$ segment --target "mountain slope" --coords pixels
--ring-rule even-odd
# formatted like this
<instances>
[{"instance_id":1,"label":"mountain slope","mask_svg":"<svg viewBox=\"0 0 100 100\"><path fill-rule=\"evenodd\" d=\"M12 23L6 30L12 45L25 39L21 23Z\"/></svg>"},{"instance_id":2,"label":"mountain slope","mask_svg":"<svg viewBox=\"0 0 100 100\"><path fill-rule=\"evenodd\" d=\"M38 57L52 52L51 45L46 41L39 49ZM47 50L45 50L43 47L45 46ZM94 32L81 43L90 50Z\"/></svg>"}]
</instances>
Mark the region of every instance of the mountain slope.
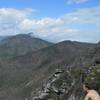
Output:
<instances>
[{"instance_id":1,"label":"mountain slope","mask_svg":"<svg viewBox=\"0 0 100 100\"><path fill-rule=\"evenodd\" d=\"M2 40L0 43L0 58L6 58L13 57L26 54L28 52L32 51L36 51L42 48L44 48L53 44L46 41L42 40L38 38L31 37L30 35L22 34L18 34L20 35L12 36Z\"/></svg>"},{"instance_id":2,"label":"mountain slope","mask_svg":"<svg viewBox=\"0 0 100 100\"><path fill-rule=\"evenodd\" d=\"M69 66L73 64L73 62L81 56L85 55L87 52L89 48L93 48L96 45L94 44L90 44L77 42L67 41L63 41L65 42L58 43L48 47L41 49L37 51L28 53L22 56L18 56L10 59L10 60L5 61L1 61L0 66L0 76L2 76L0 79L2 80L1 85L0 97L3 98L0 100L12 100L10 99L17 100L25 100L26 97L30 97L30 95L32 91L35 92L35 90L39 89L40 85L41 87L42 82L46 81L51 74L54 73L56 68L59 68L64 66L66 69L67 65Z\"/></svg>"}]
</instances>

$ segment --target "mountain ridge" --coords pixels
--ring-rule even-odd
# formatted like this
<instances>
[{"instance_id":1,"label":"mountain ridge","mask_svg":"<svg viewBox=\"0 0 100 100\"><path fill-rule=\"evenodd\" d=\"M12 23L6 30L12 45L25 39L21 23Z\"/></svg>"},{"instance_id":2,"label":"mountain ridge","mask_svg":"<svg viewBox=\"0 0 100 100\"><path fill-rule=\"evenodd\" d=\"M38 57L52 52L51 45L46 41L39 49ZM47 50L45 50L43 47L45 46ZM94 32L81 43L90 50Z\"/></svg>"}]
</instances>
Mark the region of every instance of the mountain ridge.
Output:
<instances>
[{"instance_id":1,"label":"mountain ridge","mask_svg":"<svg viewBox=\"0 0 100 100\"><path fill-rule=\"evenodd\" d=\"M35 51L42 48L46 47L50 45L52 45L52 43L46 41L38 38L32 37L30 35L24 34L18 34L20 35L12 36L2 40L0 43L0 57L2 58L6 58L13 57L14 55L14 57L19 55L23 55L28 52L33 51Z\"/></svg>"},{"instance_id":2,"label":"mountain ridge","mask_svg":"<svg viewBox=\"0 0 100 100\"><path fill-rule=\"evenodd\" d=\"M30 51L24 54L25 55L20 55L3 60L1 58L0 63L0 80L2 80L0 83L0 96L1 100L12 100L10 99L17 100L24 100L27 98L30 100L32 100L28 98L36 96L34 95L37 94L38 94L39 90L40 90L43 83L48 80L48 76L49 77L55 73L55 70L59 68L64 68L64 69L72 67L72 68L77 70L82 68L81 64L84 63L85 63L86 67L87 61L90 65L90 61L91 63L92 59L90 56L88 56L93 54L93 56L96 54L90 53L91 48L95 53L95 50L97 50L98 54L96 55L100 55L98 51L100 48L96 49L97 48L97 44L94 44L69 41L64 41L59 43L50 45L44 48L42 48L36 51ZM81 62L80 63L80 58L82 58ZM88 59L90 60L87 60Z\"/></svg>"}]
</instances>

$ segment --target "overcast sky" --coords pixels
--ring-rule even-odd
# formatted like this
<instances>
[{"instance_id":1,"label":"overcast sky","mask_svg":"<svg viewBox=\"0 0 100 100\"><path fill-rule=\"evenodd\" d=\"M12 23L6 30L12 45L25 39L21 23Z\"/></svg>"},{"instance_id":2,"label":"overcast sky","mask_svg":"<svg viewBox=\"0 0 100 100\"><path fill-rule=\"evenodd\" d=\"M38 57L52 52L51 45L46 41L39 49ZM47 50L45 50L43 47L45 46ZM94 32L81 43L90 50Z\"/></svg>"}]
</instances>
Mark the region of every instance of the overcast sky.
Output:
<instances>
[{"instance_id":1,"label":"overcast sky","mask_svg":"<svg viewBox=\"0 0 100 100\"><path fill-rule=\"evenodd\" d=\"M25 33L33 32L35 36L45 39L49 41L57 42L65 40L81 41L88 42L96 42L100 41L100 0L0 0L0 35L6 36L7 35L13 35L21 33Z\"/></svg>"}]
</instances>

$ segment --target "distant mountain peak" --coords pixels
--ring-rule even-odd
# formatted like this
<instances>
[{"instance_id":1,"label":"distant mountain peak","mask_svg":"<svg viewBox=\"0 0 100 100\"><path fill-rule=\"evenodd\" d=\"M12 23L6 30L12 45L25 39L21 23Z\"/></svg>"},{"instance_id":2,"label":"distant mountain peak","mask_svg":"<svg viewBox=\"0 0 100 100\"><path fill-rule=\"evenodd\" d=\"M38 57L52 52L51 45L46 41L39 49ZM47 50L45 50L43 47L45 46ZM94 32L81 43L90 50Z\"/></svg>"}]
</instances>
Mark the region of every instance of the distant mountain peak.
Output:
<instances>
[{"instance_id":1,"label":"distant mountain peak","mask_svg":"<svg viewBox=\"0 0 100 100\"><path fill-rule=\"evenodd\" d=\"M33 36L35 34L33 32L29 32L28 34L29 36Z\"/></svg>"},{"instance_id":2,"label":"distant mountain peak","mask_svg":"<svg viewBox=\"0 0 100 100\"><path fill-rule=\"evenodd\" d=\"M0 44L0 58L5 57L6 57L6 58L19 56L25 54L29 52L32 52L33 50L33 52L38 50L49 46L53 44L49 42L41 39L39 38L33 37L28 34L16 34L18 35L8 37L8 38L2 40Z\"/></svg>"}]
</instances>

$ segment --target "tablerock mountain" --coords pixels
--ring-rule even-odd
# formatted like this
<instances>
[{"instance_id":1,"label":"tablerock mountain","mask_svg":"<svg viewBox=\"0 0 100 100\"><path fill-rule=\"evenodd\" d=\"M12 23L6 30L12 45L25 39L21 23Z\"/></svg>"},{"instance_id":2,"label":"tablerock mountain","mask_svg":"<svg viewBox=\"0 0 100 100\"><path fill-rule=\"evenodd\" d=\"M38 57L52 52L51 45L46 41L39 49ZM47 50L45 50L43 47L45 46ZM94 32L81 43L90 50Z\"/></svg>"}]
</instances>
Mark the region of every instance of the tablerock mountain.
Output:
<instances>
[{"instance_id":1,"label":"tablerock mountain","mask_svg":"<svg viewBox=\"0 0 100 100\"><path fill-rule=\"evenodd\" d=\"M21 34L14 36L10 36L6 38L3 39L0 43L0 58L6 59L4 58L9 58L17 56L26 54L28 52L32 51L36 51L42 48L52 45L52 43L46 41L38 38L33 37L28 34Z\"/></svg>"},{"instance_id":2,"label":"tablerock mountain","mask_svg":"<svg viewBox=\"0 0 100 100\"><path fill-rule=\"evenodd\" d=\"M55 70L59 68L65 70L64 75L68 74L65 72L69 69L68 68L74 69L69 72L70 73L69 77L60 76L63 78L58 78L63 80L56 82L55 86L59 86L60 89L60 87L59 82L62 83L66 80L66 83L71 84L76 76L79 78L80 78L80 69L84 70L84 66L89 66L87 67L93 66L93 65L96 61L96 66L98 65L99 67L99 61L93 59L97 57L98 57L100 53L99 50L100 50L99 45L95 44L85 43L68 41L65 41L55 44L50 43L50 45L42 48L40 50L40 48L34 51L34 50L29 51L22 55L23 54L16 55L9 59L3 60L1 58L0 63L0 81L1 79L0 86L0 100L23 100L27 99L30 100L34 100L34 97L39 95L41 93L37 93L42 90L41 88L44 83L52 82L49 80L48 82L48 79L52 77L52 76L55 72ZM57 96L56 95L52 94L55 92L53 92L48 96L52 95ZM35 45L38 44L37 40L35 43ZM41 99L44 100L48 100L46 97L45 99ZM29 42L29 45L33 45L34 47L34 44L30 44ZM77 85L78 90L79 89L79 85ZM70 95L68 99L69 100L70 100ZM55 100L59 100L57 99L56 99L53 97L54 99ZM72 80L68 81L70 77L70 79ZM76 91L73 87L73 91L75 90ZM45 87L46 89L46 85L45 83ZM22 34L21 37L23 37ZM9 42L10 41L6 42L9 43ZM65 86L68 87L68 86L69 85ZM73 94L71 90L71 93Z\"/></svg>"}]
</instances>

